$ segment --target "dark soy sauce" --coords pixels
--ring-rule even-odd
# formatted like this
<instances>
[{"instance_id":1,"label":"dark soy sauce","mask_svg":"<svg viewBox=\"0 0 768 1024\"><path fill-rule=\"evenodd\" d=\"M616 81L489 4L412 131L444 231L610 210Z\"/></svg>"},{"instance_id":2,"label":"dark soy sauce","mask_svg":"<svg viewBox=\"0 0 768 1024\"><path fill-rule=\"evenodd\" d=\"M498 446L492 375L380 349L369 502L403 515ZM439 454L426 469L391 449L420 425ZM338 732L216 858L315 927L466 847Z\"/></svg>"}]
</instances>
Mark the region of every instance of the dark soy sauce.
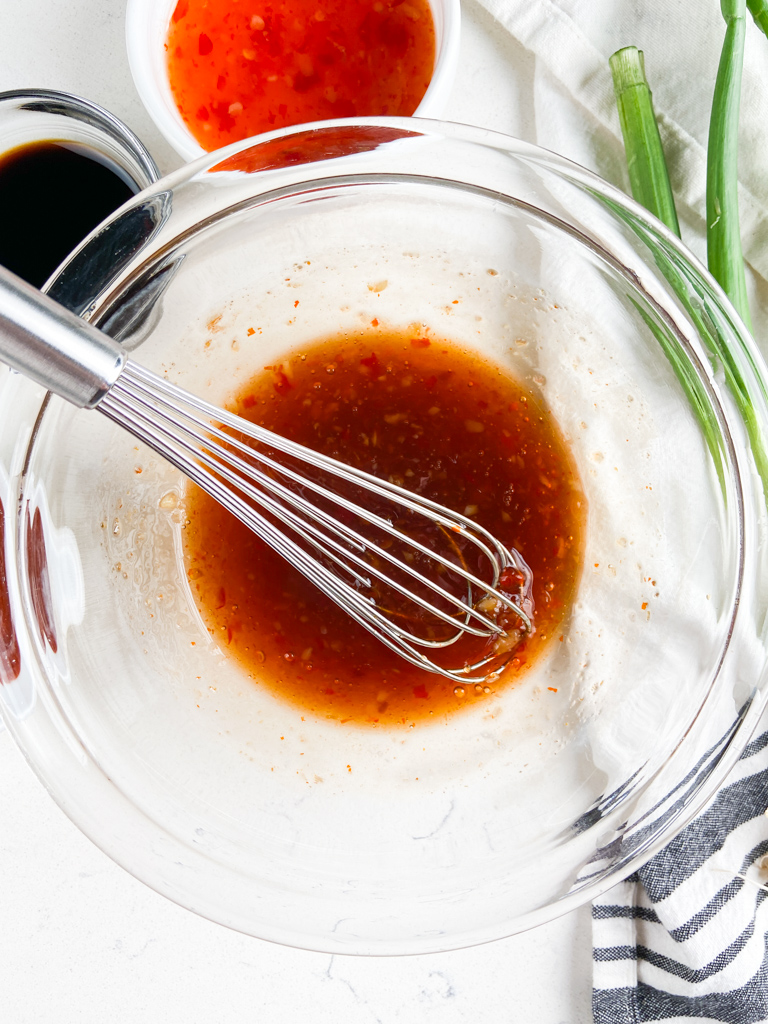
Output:
<instances>
[{"instance_id":1,"label":"dark soy sauce","mask_svg":"<svg viewBox=\"0 0 768 1024\"><path fill-rule=\"evenodd\" d=\"M136 192L116 171L83 148L68 148L68 144L51 141L43 141L19 147L0 156L0 263L36 287L41 287L63 260L92 229Z\"/></svg>"}]
</instances>

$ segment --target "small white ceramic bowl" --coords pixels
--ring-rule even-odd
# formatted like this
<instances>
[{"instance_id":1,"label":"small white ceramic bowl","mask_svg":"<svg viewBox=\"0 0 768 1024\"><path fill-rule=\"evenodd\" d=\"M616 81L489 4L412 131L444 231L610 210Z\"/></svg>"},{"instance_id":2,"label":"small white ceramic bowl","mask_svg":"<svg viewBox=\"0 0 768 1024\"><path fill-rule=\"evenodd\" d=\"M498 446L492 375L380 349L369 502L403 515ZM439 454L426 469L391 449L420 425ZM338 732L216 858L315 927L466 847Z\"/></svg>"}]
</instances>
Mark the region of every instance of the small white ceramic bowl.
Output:
<instances>
[{"instance_id":1,"label":"small white ceramic bowl","mask_svg":"<svg viewBox=\"0 0 768 1024\"><path fill-rule=\"evenodd\" d=\"M170 19L178 0L128 0L126 16L126 39L129 62L134 81L142 101L160 131L173 148L186 160L193 160L206 152L189 131L180 114L171 92L167 71L164 46ZM460 35L460 0L429 0L435 27L435 65L430 84L414 116L436 118L442 116L452 87L458 62Z\"/></svg>"}]
</instances>

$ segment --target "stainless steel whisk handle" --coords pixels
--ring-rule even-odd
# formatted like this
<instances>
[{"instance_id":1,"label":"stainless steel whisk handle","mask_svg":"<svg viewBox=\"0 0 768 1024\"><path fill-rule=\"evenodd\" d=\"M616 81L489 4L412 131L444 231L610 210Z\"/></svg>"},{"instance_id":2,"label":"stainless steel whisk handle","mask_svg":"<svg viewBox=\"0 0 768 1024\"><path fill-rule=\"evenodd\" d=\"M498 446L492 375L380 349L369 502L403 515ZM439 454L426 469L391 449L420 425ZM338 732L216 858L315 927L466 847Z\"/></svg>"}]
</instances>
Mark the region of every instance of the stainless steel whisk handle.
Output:
<instances>
[{"instance_id":1,"label":"stainless steel whisk handle","mask_svg":"<svg viewBox=\"0 0 768 1024\"><path fill-rule=\"evenodd\" d=\"M119 377L127 357L120 345L102 332L48 297L6 269L0 266L0 360L78 407L94 409Z\"/></svg>"}]
</instances>

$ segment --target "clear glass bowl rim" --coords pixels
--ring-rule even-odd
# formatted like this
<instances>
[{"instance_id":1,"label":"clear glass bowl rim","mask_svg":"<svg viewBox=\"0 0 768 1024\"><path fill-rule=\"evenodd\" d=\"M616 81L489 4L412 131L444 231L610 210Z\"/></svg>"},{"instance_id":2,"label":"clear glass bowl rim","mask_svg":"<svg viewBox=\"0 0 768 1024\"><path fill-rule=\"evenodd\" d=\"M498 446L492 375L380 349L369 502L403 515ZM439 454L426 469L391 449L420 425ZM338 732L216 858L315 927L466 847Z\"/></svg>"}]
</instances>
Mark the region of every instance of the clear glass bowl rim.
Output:
<instances>
[{"instance_id":1,"label":"clear glass bowl rim","mask_svg":"<svg viewBox=\"0 0 768 1024\"><path fill-rule=\"evenodd\" d=\"M505 151L511 155L532 161L583 185L630 214L679 255L717 300L727 319L733 326L741 347L738 354L745 373L754 387L755 402L762 414L763 425L768 424L763 383L766 378L763 360L753 340L719 287L691 253L665 228L641 207L618 190L583 168L555 154L496 133L439 122L393 118L368 118L349 121L323 122L309 126L298 126L234 144L212 154L207 154L157 182L126 205L138 204L153 196L169 194L193 179L200 181L202 176L228 158L266 142L330 128L375 127L399 129L403 132L457 138L461 141ZM756 700L735 731L720 761L682 813L674 820L674 827L648 845L614 872L575 894L510 923L508 934L538 925L576 908L610 888L669 842L714 794L748 742L765 702L763 698ZM159 885L131 867L129 855L120 856L71 813L66 796L66 785L45 776L25 746L22 732L8 719L9 727L35 769L67 814L107 853L130 872L184 906L192 903L174 896L169 885ZM325 168L311 163L286 168L286 188L325 177ZM109 303L109 294L115 287L106 274L105 288L92 302L87 315L98 315L98 310ZM468 941L448 942L434 949L450 949L500 938L502 934L471 937ZM89 243L87 238L64 266L69 266L76 257L87 256ZM273 172L264 193L279 187ZM108 228L111 217L90 238ZM133 266L129 273L133 277L139 271ZM121 291L125 284L124 279L116 289ZM309 945L302 948L331 948ZM404 952L387 949L381 952Z\"/></svg>"}]
</instances>

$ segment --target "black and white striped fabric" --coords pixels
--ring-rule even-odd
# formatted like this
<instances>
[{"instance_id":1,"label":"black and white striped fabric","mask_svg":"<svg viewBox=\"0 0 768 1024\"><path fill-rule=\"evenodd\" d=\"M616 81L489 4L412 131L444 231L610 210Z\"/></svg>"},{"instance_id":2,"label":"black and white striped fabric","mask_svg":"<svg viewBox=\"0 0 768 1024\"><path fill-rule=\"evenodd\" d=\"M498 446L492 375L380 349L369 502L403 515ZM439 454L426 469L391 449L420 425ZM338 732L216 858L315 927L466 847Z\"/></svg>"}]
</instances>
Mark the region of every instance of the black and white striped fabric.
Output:
<instances>
[{"instance_id":1,"label":"black and white striped fabric","mask_svg":"<svg viewBox=\"0 0 768 1024\"><path fill-rule=\"evenodd\" d=\"M768 749L768 723L764 717L761 728L712 802L669 844L636 873L593 903L593 1024L639 1024L646 1021L687 1022L691 1020L747 1024L768 1022Z\"/></svg>"}]
</instances>

